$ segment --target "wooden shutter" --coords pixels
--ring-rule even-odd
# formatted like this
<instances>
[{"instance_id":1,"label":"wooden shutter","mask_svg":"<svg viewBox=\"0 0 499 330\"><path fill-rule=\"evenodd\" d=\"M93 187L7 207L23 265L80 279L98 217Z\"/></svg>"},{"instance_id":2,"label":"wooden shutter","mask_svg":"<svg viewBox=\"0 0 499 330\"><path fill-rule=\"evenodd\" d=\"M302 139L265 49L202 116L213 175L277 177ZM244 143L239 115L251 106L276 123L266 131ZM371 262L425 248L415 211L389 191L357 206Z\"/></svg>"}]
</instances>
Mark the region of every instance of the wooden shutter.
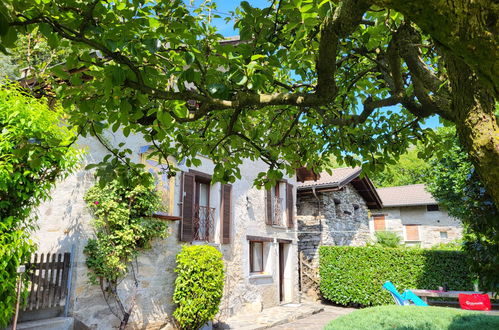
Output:
<instances>
[{"instance_id":1,"label":"wooden shutter","mask_svg":"<svg viewBox=\"0 0 499 330\"><path fill-rule=\"evenodd\" d=\"M286 185L286 198L287 218L287 226L291 229L294 225L294 210L293 189L293 185L288 183Z\"/></svg>"},{"instance_id":2,"label":"wooden shutter","mask_svg":"<svg viewBox=\"0 0 499 330\"><path fill-rule=\"evenodd\" d=\"M232 185L228 184L222 184L221 191L221 210L220 214L221 224L220 230L221 234L221 244L230 244L231 232L232 213L231 210L232 206L231 205L231 199Z\"/></svg>"},{"instance_id":3,"label":"wooden shutter","mask_svg":"<svg viewBox=\"0 0 499 330\"><path fill-rule=\"evenodd\" d=\"M273 221L272 206L272 195L271 190L266 190L265 194L266 212L266 224L268 225L272 225Z\"/></svg>"},{"instance_id":4,"label":"wooden shutter","mask_svg":"<svg viewBox=\"0 0 499 330\"><path fill-rule=\"evenodd\" d=\"M419 241L419 225L405 225L406 233L406 240L409 241Z\"/></svg>"},{"instance_id":5,"label":"wooden shutter","mask_svg":"<svg viewBox=\"0 0 499 330\"><path fill-rule=\"evenodd\" d=\"M193 233L194 229L193 223L194 213L195 175L188 173L184 173L183 182L183 199L182 208L181 235L180 240L183 241L189 242L193 241Z\"/></svg>"},{"instance_id":6,"label":"wooden shutter","mask_svg":"<svg viewBox=\"0 0 499 330\"><path fill-rule=\"evenodd\" d=\"M373 215L374 225L374 230L377 231L384 231L386 230L385 223L385 216L383 215L375 215L374 217Z\"/></svg>"}]
</instances>

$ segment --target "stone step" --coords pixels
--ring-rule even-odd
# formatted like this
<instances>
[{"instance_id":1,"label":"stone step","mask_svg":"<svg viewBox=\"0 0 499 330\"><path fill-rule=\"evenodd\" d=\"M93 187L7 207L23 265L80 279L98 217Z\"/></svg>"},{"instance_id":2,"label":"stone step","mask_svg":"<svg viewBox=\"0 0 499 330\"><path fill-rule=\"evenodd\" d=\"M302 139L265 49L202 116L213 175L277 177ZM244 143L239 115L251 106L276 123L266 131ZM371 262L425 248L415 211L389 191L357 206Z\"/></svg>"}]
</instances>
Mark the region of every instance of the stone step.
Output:
<instances>
[{"instance_id":1,"label":"stone step","mask_svg":"<svg viewBox=\"0 0 499 330\"><path fill-rule=\"evenodd\" d=\"M71 317L57 317L53 318L46 319L33 321L18 323L16 328L19 330L73 330L74 324L74 319Z\"/></svg>"}]
</instances>

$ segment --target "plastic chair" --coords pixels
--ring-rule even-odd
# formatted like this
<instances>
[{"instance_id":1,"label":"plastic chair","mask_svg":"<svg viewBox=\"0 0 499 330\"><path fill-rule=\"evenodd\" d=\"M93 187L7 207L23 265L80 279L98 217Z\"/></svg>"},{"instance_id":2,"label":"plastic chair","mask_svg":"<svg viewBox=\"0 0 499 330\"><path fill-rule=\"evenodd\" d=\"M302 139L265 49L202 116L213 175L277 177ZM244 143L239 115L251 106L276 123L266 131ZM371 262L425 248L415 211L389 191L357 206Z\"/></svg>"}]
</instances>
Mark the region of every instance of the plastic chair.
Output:
<instances>
[{"instance_id":1,"label":"plastic chair","mask_svg":"<svg viewBox=\"0 0 499 330\"><path fill-rule=\"evenodd\" d=\"M392 282L388 281L383 284L383 288L387 290L392 296L394 300L397 305L405 306L410 305L423 306L427 306L429 305L411 291L406 289L403 294L400 294L395 287Z\"/></svg>"}]
</instances>

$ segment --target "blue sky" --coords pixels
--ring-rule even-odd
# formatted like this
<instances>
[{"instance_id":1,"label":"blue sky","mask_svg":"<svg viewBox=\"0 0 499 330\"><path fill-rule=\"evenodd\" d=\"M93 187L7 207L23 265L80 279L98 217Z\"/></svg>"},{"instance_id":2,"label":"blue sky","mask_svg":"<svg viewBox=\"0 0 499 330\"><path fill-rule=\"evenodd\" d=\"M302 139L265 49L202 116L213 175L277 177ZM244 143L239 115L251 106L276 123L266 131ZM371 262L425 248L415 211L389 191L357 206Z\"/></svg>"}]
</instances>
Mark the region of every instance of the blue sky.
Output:
<instances>
[{"instance_id":1,"label":"blue sky","mask_svg":"<svg viewBox=\"0 0 499 330\"><path fill-rule=\"evenodd\" d=\"M229 16L229 12L234 11L239 5L241 1L222 0L214 1L217 5L217 14L222 17L214 20L213 25L217 27L220 33L226 37L238 35L238 33L233 27L234 22L225 23L225 18ZM428 118L422 126L425 127L435 128L441 125L437 116L433 116ZM261 8L269 6L272 1L264 0L247 0L253 7L257 7ZM194 6L197 6L203 2L202 0L194 0ZM185 0L185 3L189 4L191 2L189 0ZM395 110L393 106L391 110Z\"/></svg>"}]
</instances>

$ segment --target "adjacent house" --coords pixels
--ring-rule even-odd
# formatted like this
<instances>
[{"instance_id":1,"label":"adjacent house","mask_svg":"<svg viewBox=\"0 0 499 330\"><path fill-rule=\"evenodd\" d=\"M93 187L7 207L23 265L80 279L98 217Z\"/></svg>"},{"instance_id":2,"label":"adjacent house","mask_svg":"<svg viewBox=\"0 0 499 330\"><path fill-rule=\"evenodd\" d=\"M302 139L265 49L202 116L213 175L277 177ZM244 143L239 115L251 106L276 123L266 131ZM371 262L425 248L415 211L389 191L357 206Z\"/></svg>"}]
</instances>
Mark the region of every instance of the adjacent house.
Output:
<instances>
[{"instance_id":1,"label":"adjacent house","mask_svg":"<svg viewBox=\"0 0 499 330\"><path fill-rule=\"evenodd\" d=\"M462 225L460 221L448 215L445 209L439 205L433 197L426 189L424 184L415 184L411 185L382 188L378 188L377 191L382 201L382 208L372 211L372 216L370 222L370 229L372 233L379 231L390 231L397 232L402 238L406 245L419 245L422 247L430 247L436 244L449 242L462 237Z\"/></svg>"},{"instance_id":2,"label":"adjacent house","mask_svg":"<svg viewBox=\"0 0 499 330\"><path fill-rule=\"evenodd\" d=\"M392 231L398 233L406 245L419 245L423 247L430 247L439 243L446 243L461 237L462 229L460 221L448 215L445 209L439 206L436 201L426 189L424 184L420 184L396 187L376 188L367 176L361 177L361 168L338 168L333 170L331 175L327 173L321 173L317 180L300 183L297 188L297 213L299 250L308 259L316 263L318 259L318 246L323 245L340 245L361 246L374 241L375 231Z\"/></svg>"},{"instance_id":3,"label":"adjacent house","mask_svg":"<svg viewBox=\"0 0 499 330\"><path fill-rule=\"evenodd\" d=\"M382 208L382 203L376 189L371 181L367 176L361 177L361 168L342 168L334 169L331 175L327 173L321 173L320 178L315 181L307 181L298 185L297 190L297 212L299 251L303 253L307 259L312 260L314 264L318 264L318 246L323 245L349 245L358 246L365 245L371 238L372 234L370 228L371 211Z\"/></svg>"},{"instance_id":4,"label":"adjacent house","mask_svg":"<svg viewBox=\"0 0 499 330\"><path fill-rule=\"evenodd\" d=\"M254 312L270 306L298 301L298 279L296 223L294 218L296 193L294 177L283 180L268 191L255 188L253 182L259 172L267 170L264 162L246 161L241 165L242 178L232 184L213 183L211 176L215 165L207 158L199 155L202 165L195 168L188 168L181 161L177 164L181 171L172 179L163 174L157 162L147 158L148 145L140 136L125 137L119 133L114 134L107 132L105 137L113 146L125 141L127 147L135 152L134 161L144 163L147 169L156 177L157 185L168 212L157 215L169 223L169 238L154 240L152 249L142 252L138 258L139 285L130 324L136 328L149 327L159 328L167 326L174 307L171 301L175 278L175 258L183 244L209 244L218 248L223 254L226 272L224 294L220 309L220 319L242 312ZM87 241L93 234L91 223L92 218L83 200L84 193L95 183L92 172L82 170L58 183L52 193L52 199L38 208L39 226L33 237L39 246L38 253L57 252L67 252L73 250L74 263L70 294L70 314L85 325L94 329L108 329L120 322L111 314L98 286L90 284L83 250ZM107 150L93 138L81 138L78 142L80 147L87 149L85 163L98 162L107 154ZM130 282L127 278L120 286L124 300L130 299Z\"/></svg>"}]
</instances>

